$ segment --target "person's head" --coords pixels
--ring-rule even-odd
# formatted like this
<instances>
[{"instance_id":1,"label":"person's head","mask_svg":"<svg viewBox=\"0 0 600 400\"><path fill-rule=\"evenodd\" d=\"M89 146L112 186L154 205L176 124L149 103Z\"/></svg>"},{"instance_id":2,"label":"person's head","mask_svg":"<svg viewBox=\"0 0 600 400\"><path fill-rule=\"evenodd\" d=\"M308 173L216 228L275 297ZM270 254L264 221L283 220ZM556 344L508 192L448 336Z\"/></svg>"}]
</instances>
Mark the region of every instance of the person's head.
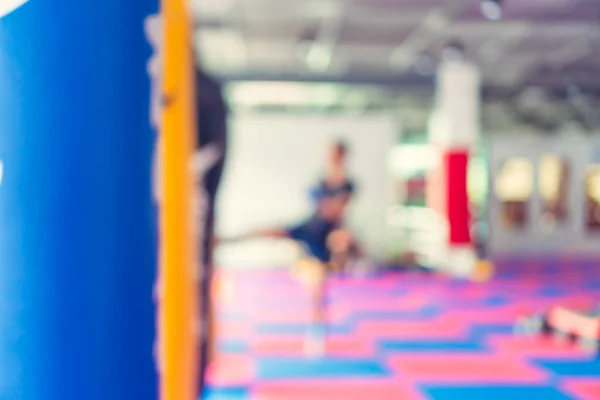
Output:
<instances>
[{"instance_id":1,"label":"person's head","mask_svg":"<svg viewBox=\"0 0 600 400\"><path fill-rule=\"evenodd\" d=\"M331 145L330 156L330 161L333 166L342 166L345 162L348 151L348 147L345 141L341 140L337 140Z\"/></svg>"}]
</instances>

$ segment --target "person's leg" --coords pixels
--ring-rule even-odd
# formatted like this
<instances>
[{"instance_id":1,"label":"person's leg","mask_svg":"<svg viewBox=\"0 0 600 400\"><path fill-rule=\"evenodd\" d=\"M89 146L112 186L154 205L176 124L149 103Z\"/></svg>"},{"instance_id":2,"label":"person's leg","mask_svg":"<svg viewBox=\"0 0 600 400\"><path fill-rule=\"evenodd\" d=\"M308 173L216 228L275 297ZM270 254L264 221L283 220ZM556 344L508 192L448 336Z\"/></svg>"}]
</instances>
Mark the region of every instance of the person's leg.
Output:
<instances>
[{"instance_id":1,"label":"person's leg","mask_svg":"<svg viewBox=\"0 0 600 400\"><path fill-rule=\"evenodd\" d=\"M204 228L204 237L201 244L202 248L202 254L201 265L202 271L200 275L199 298L199 315L201 327L199 342L199 354L200 358L199 362L198 377L200 392L205 388L205 377L207 368L210 362L211 354L211 346L214 339L212 336L213 330L213 318L211 293L212 271L213 273L212 262L212 233L214 225L214 208L210 206Z\"/></svg>"},{"instance_id":2,"label":"person's leg","mask_svg":"<svg viewBox=\"0 0 600 400\"><path fill-rule=\"evenodd\" d=\"M322 326L326 326L327 322L326 307L326 281L327 273L325 264L320 262L315 265L315 279L313 282L311 289L313 322L317 325Z\"/></svg>"},{"instance_id":3,"label":"person's leg","mask_svg":"<svg viewBox=\"0 0 600 400\"><path fill-rule=\"evenodd\" d=\"M321 356L325 349L327 325L326 294L326 289L327 269L326 264L317 259L312 259L305 264L303 273L307 276L304 280L308 289L310 305L310 324L305 343L305 350L308 356Z\"/></svg>"},{"instance_id":4,"label":"person's leg","mask_svg":"<svg viewBox=\"0 0 600 400\"><path fill-rule=\"evenodd\" d=\"M221 159L219 163L209 171L204 178L202 184L207 196L206 214L204 217L204 224L200 227L204 231L200 233L202 239L200 244L202 255L200 262L199 307L199 316L201 328L199 342L199 356L198 381L200 394L205 386L206 370L211 361L215 339L214 335L215 331L214 310L213 302L211 296L212 279L214 268L214 236L215 214L215 202L224 165L224 159Z\"/></svg>"},{"instance_id":5,"label":"person's leg","mask_svg":"<svg viewBox=\"0 0 600 400\"><path fill-rule=\"evenodd\" d=\"M266 238L283 239L290 237L289 231L285 229L277 228L267 229L240 235L233 237L225 238L221 237L216 240L217 244L232 243L241 242L256 239Z\"/></svg>"},{"instance_id":6,"label":"person's leg","mask_svg":"<svg viewBox=\"0 0 600 400\"><path fill-rule=\"evenodd\" d=\"M331 254L331 260L330 267L337 272L344 272L349 261L352 256L352 251L354 244L354 240L348 231L344 229L339 229L330 233L327 238L327 246L328 250Z\"/></svg>"}]
</instances>

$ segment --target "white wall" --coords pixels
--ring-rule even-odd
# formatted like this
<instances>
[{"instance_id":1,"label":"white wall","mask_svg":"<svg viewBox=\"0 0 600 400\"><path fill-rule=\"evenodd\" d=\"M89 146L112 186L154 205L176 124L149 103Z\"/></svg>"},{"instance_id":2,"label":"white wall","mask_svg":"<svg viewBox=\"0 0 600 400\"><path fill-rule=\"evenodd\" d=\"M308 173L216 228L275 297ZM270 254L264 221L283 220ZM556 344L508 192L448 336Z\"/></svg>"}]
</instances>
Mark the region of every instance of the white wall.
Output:
<instances>
[{"instance_id":1,"label":"white wall","mask_svg":"<svg viewBox=\"0 0 600 400\"><path fill-rule=\"evenodd\" d=\"M350 145L350 170L357 183L358 194L349 216L350 222L359 237L369 249L376 253L384 247L385 225L385 214L392 195L392 181L386 165L388 152L396 142L398 123L392 115L351 116L270 114L266 115L240 114L233 117L230 123L230 148L228 164L219 196L217 233L226 236L249 232L257 229L283 226L301 221L311 213L308 191L322 175L327 151L331 142L338 138L344 138ZM259 248L255 246L225 247L216 254L221 264L259 264L288 263L294 255L289 245L269 243Z\"/></svg>"}]
</instances>

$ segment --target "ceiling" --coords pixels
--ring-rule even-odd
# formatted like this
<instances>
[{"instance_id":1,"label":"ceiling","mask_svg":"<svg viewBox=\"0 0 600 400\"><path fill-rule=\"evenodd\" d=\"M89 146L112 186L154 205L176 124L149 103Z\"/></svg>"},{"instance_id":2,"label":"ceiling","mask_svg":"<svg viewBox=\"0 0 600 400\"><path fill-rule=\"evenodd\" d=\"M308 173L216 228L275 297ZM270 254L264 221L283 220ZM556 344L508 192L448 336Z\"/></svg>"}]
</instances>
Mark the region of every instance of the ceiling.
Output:
<instances>
[{"instance_id":1,"label":"ceiling","mask_svg":"<svg viewBox=\"0 0 600 400\"><path fill-rule=\"evenodd\" d=\"M557 109L534 110L536 101L548 104L560 102L561 113L566 109L583 123L590 124L593 118L579 115L586 114L585 107L596 107L600 85L600 0L503 0L503 17L496 21L487 20L483 15L479 0L192 0L194 17L197 23L196 38L200 59L207 69L229 82L245 81L322 82L378 86L385 99L393 98L395 102L407 102L406 95L420 103L417 93L431 91L433 87L433 77L443 49L449 42L457 40L464 46L467 57L480 67L483 78L486 101L500 107L509 106L527 110L525 119L557 119ZM521 111L507 110L509 114L519 115ZM572 117L561 114L561 122Z\"/></svg>"}]
</instances>

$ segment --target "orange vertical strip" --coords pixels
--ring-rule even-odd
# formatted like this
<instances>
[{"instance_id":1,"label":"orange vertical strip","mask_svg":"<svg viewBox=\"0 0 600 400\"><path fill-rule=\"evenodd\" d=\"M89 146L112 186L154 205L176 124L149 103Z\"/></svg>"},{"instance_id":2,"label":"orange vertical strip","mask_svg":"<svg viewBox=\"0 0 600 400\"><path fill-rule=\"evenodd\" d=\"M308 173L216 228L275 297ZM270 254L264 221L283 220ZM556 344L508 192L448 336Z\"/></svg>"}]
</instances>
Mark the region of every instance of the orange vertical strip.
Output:
<instances>
[{"instance_id":1,"label":"orange vertical strip","mask_svg":"<svg viewBox=\"0 0 600 400\"><path fill-rule=\"evenodd\" d=\"M162 163L163 201L161 213L162 236L161 249L161 274L163 295L159 322L163 363L160 392L161 400L196 400L197 352L197 297L193 232L191 209L192 179L188 165L194 148L195 129L192 38L192 28L184 0L162 0L161 11L164 23L164 59L163 92L165 104L162 129Z\"/></svg>"}]
</instances>

